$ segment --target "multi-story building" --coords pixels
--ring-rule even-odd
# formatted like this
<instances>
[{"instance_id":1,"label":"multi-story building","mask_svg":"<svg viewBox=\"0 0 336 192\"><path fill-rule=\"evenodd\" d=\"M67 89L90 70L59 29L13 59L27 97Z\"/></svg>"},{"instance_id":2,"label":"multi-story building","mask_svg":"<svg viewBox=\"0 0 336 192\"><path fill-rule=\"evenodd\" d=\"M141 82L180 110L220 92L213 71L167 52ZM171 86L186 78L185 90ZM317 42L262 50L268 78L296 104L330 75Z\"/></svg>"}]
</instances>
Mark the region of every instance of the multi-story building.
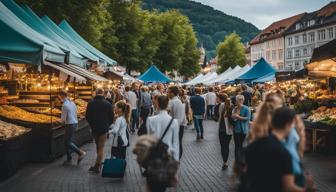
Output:
<instances>
[{"instance_id":1,"label":"multi-story building","mask_svg":"<svg viewBox=\"0 0 336 192\"><path fill-rule=\"evenodd\" d=\"M284 43L284 35L287 30L297 21L305 14L298 14L300 15L293 16L273 23L256 36L250 43L251 47L251 65L255 64L262 57L266 59L272 66L279 70L284 70L284 52L285 48Z\"/></svg>"},{"instance_id":2,"label":"multi-story building","mask_svg":"<svg viewBox=\"0 0 336 192\"><path fill-rule=\"evenodd\" d=\"M246 65L250 65L251 63L251 46L248 44L246 44L245 47L245 51Z\"/></svg>"},{"instance_id":3,"label":"multi-story building","mask_svg":"<svg viewBox=\"0 0 336 192\"><path fill-rule=\"evenodd\" d=\"M307 13L299 20L292 26L288 29L285 35L285 69L289 71L298 70L303 69L305 64L310 62L314 49L336 38L336 2L332 2L319 10L311 13Z\"/></svg>"}]
</instances>

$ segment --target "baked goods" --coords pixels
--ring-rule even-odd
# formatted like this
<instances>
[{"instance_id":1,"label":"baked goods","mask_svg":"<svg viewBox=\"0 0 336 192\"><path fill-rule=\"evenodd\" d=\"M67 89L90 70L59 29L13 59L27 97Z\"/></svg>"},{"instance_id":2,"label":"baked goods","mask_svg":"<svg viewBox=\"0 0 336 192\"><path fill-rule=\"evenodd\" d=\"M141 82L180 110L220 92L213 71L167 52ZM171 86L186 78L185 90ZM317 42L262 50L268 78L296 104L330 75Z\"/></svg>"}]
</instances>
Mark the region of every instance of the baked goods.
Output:
<instances>
[{"instance_id":1,"label":"baked goods","mask_svg":"<svg viewBox=\"0 0 336 192\"><path fill-rule=\"evenodd\" d=\"M7 140L14 137L24 134L30 131L31 130L20 126L5 122L0 120L0 140Z\"/></svg>"},{"instance_id":2,"label":"baked goods","mask_svg":"<svg viewBox=\"0 0 336 192\"><path fill-rule=\"evenodd\" d=\"M60 118L52 116L42 114L38 114L32 113L15 106L7 105L2 105L4 106L0 106L0 116L2 116L6 118L11 119L29 122L34 123L44 123L42 124L51 123L57 123L61 122Z\"/></svg>"},{"instance_id":3,"label":"baked goods","mask_svg":"<svg viewBox=\"0 0 336 192\"><path fill-rule=\"evenodd\" d=\"M26 111L37 113L49 115L52 113L52 115L59 116L61 115L62 111L60 109L56 108L51 109L50 107L29 107L24 109L28 110Z\"/></svg>"},{"instance_id":4,"label":"baked goods","mask_svg":"<svg viewBox=\"0 0 336 192\"><path fill-rule=\"evenodd\" d=\"M82 114L86 112L87 105L88 103L82 99L77 99L74 101L77 107L77 112L78 114Z\"/></svg>"},{"instance_id":5,"label":"baked goods","mask_svg":"<svg viewBox=\"0 0 336 192\"><path fill-rule=\"evenodd\" d=\"M13 101L11 102L16 104L21 103L25 103L23 104L30 103L39 103L39 101L34 99L20 99L18 100Z\"/></svg>"},{"instance_id":6,"label":"baked goods","mask_svg":"<svg viewBox=\"0 0 336 192\"><path fill-rule=\"evenodd\" d=\"M312 111L312 113L308 118L309 121L314 122L321 122L330 125L336 125L336 107L330 108L328 108L324 106L318 108L317 109Z\"/></svg>"}]
</instances>

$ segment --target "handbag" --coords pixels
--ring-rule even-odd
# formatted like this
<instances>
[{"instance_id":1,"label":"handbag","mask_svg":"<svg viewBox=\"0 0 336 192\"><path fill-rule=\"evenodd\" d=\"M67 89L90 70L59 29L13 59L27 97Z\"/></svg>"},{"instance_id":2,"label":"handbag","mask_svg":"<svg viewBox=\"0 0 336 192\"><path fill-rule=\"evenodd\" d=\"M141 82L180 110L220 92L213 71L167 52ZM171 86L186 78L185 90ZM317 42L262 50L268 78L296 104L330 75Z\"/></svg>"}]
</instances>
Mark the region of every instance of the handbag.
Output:
<instances>
[{"instance_id":1,"label":"handbag","mask_svg":"<svg viewBox=\"0 0 336 192\"><path fill-rule=\"evenodd\" d=\"M119 159L115 157L110 157L112 158L106 158L104 161L102 171L102 177L117 178L123 178L125 174L126 164L126 160L124 159ZM119 136L121 128L118 133L118 148L122 147L124 145L119 146L119 137L123 144L123 142L121 136ZM112 143L112 146L115 140L115 138L114 136ZM126 134L128 133L126 129Z\"/></svg>"}]
</instances>

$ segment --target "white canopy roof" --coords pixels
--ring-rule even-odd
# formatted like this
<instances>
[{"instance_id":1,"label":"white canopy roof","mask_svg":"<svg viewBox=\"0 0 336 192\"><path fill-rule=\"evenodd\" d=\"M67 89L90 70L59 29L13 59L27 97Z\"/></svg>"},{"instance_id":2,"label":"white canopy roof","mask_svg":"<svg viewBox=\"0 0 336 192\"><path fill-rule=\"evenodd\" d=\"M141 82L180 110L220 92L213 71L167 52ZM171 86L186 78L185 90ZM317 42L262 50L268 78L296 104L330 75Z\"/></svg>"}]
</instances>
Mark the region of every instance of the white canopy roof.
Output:
<instances>
[{"instance_id":1,"label":"white canopy roof","mask_svg":"<svg viewBox=\"0 0 336 192\"><path fill-rule=\"evenodd\" d=\"M193 85L193 82L197 81L197 80L205 75L202 74L200 74L193 79L186 83L184 84L187 85Z\"/></svg>"},{"instance_id":2,"label":"white canopy roof","mask_svg":"<svg viewBox=\"0 0 336 192\"><path fill-rule=\"evenodd\" d=\"M240 76L245 73L249 70L250 70L251 67L248 65L245 66L237 71L229 75L228 78L219 82L221 84L223 84L230 81L234 80Z\"/></svg>"},{"instance_id":3,"label":"white canopy roof","mask_svg":"<svg viewBox=\"0 0 336 192\"><path fill-rule=\"evenodd\" d=\"M195 85L201 83L203 83L209 80L217 77L217 73L213 72L210 72L205 75L199 78L191 84L189 85Z\"/></svg>"},{"instance_id":4,"label":"white canopy roof","mask_svg":"<svg viewBox=\"0 0 336 192\"><path fill-rule=\"evenodd\" d=\"M241 68L241 67L237 65L233 70L231 67L224 72L218 76L217 77L217 78L211 80L205 83L205 84L210 85L220 82L229 78L231 75L232 74L240 70Z\"/></svg>"}]
</instances>

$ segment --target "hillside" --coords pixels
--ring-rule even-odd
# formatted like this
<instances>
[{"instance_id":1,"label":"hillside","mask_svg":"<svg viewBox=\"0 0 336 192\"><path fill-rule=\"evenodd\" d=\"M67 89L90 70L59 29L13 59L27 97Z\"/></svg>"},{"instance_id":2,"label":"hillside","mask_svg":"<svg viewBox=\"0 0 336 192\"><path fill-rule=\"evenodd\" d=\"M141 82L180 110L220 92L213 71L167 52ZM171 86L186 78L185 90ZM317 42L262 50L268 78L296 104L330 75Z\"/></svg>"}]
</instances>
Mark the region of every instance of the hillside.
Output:
<instances>
[{"instance_id":1,"label":"hillside","mask_svg":"<svg viewBox=\"0 0 336 192\"><path fill-rule=\"evenodd\" d=\"M143 7L146 9L157 9L161 11L164 11L168 9L176 9L180 10L183 14L187 15L191 21L197 34L198 39L200 44L202 43L207 51L209 56L213 56L216 48L217 44L223 40L226 35L234 31L238 33L242 38L242 42L246 43L256 36L259 31L254 25L243 20L237 17L232 16L228 15L209 6L204 5L200 3L187 0L143 0Z\"/></svg>"}]
</instances>

